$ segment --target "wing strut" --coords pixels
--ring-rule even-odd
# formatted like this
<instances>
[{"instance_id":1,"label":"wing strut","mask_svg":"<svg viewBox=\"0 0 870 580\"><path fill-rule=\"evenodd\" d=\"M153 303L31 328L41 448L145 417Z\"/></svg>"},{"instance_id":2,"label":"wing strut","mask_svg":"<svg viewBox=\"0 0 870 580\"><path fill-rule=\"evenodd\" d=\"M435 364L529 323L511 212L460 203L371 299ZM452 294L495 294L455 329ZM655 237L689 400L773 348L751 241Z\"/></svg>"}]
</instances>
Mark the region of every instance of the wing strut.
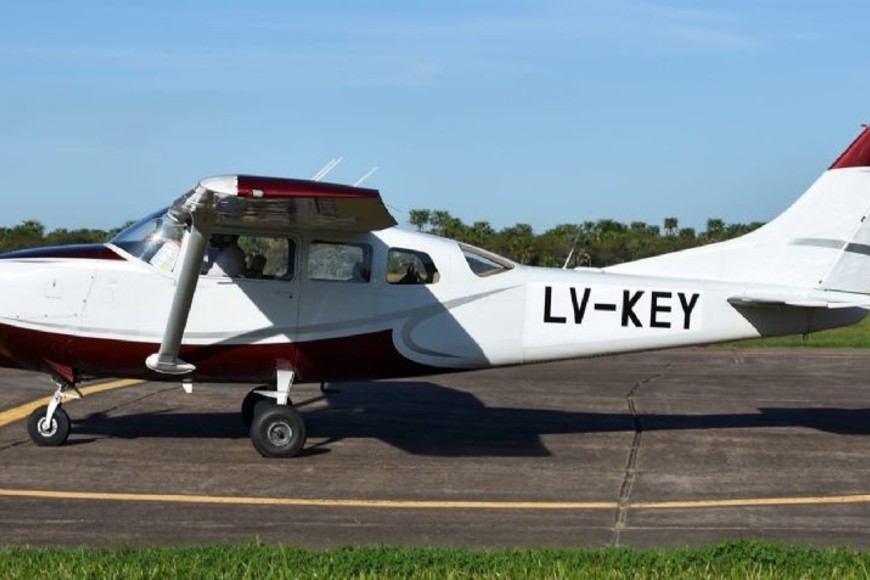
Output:
<instances>
[{"instance_id":1,"label":"wing strut","mask_svg":"<svg viewBox=\"0 0 870 580\"><path fill-rule=\"evenodd\" d=\"M190 214L192 219L190 231L171 307L159 351L147 357L145 363L148 368L163 374L180 375L189 373L195 370L195 366L178 358L180 346L206 251L207 242L213 223L213 213L211 209L212 192L203 189Z\"/></svg>"}]
</instances>

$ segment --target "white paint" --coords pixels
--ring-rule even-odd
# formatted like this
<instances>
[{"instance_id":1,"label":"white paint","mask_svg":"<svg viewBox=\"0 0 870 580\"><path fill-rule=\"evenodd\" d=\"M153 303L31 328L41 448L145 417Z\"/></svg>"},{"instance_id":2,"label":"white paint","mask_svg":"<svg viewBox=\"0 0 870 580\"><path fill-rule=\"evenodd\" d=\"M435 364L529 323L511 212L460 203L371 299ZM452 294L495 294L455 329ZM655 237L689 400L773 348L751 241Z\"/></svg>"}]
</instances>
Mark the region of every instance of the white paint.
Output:
<instances>
[{"instance_id":1,"label":"white paint","mask_svg":"<svg viewBox=\"0 0 870 580\"><path fill-rule=\"evenodd\" d=\"M296 278L286 281L200 277L184 334L184 344L236 346L277 344L357 337L389 332L396 350L410 361L442 369L466 369L705 343L765 335L804 332L857 322L865 312L868 296L840 291L868 281L870 255L846 249L846 243L866 244L870 235L861 222L870 206L870 171L860 168L828 171L784 214L757 232L736 240L601 270L587 269L572 271L516 266L495 275L480 277L472 272L456 242L395 228L372 232L315 228L285 233L297 240ZM67 259L0 259L0 320L3 324L67 335L156 344L161 340L180 273L169 269L167 260L141 261L129 255L126 261ZM313 241L333 241L368 245L372 252L372 273L368 284L307 279L307 245ZM385 276L389 248L409 249L429 255L439 270L438 283L423 285L389 284ZM235 196L236 178L232 176L206 179L176 207L208 212L202 190ZM367 203L364 210L375 221L383 219L383 207ZM256 219L243 222L249 234L256 226ZM353 206L346 206L342 215L353 215ZM818 283L827 278L835 287ZM351 364L337 358L334 365Z\"/></svg>"}]
</instances>

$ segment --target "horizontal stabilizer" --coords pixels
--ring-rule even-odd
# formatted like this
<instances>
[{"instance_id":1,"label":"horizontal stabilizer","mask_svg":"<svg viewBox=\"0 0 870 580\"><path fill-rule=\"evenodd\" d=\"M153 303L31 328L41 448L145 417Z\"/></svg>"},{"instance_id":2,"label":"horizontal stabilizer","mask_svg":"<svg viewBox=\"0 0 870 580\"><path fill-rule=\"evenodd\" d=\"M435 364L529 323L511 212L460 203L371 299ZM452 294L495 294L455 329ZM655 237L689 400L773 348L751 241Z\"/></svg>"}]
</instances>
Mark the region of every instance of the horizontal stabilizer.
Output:
<instances>
[{"instance_id":1,"label":"horizontal stabilizer","mask_svg":"<svg viewBox=\"0 0 870 580\"><path fill-rule=\"evenodd\" d=\"M756 308L784 306L802 308L838 309L845 308L870 308L870 296L864 295L857 295L839 294L835 296L825 296L825 292L816 292L804 295L783 293L749 293L728 298L730 304L740 307L752 307Z\"/></svg>"}]
</instances>

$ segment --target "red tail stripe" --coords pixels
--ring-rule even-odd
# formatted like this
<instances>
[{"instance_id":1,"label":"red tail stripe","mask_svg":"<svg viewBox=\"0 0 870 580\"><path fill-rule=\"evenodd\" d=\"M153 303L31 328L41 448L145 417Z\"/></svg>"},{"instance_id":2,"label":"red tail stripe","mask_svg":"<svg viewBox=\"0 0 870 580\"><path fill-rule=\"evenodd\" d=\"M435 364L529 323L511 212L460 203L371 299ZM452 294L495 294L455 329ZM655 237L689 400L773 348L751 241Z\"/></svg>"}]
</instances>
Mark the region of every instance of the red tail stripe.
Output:
<instances>
[{"instance_id":1,"label":"red tail stripe","mask_svg":"<svg viewBox=\"0 0 870 580\"><path fill-rule=\"evenodd\" d=\"M832 169L838 169L852 167L870 167L870 127L866 127L863 131L829 168Z\"/></svg>"}]
</instances>

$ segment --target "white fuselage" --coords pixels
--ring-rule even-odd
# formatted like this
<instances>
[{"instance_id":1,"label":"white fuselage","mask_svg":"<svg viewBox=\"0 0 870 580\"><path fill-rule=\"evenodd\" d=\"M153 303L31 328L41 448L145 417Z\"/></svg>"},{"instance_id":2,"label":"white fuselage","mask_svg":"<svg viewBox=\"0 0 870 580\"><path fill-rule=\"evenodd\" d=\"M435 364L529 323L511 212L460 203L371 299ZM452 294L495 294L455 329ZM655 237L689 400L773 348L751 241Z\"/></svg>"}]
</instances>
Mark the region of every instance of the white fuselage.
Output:
<instances>
[{"instance_id":1,"label":"white fuselage","mask_svg":"<svg viewBox=\"0 0 870 580\"><path fill-rule=\"evenodd\" d=\"M535 362L722 341L775 334L800 333L856 322L866 311L855 308L817 311L789 308L738 309L727 301L744 290L735 283L619 274L594 269L574 271L516 266L485 276L474 274L457 242L394 228L371 233L296 235L295 276L289 281L200 276L181 347L199 368L195 377L216 380L267 380L281 363L293 366L302 380L397 376ZM0 355L20 366L37 367L47 362L69 366L84 374L149 376L143 359L159 345L176 285L176 275L114 249L123 259L25 257L0 260L0 284L4 288L0 309ZM350 283L311 279L307 272L309 243L316 239L356 243L371 246L371 274L368 283ZM387 281L387 258L390 247L426 253L438 269L438 280L427 284L398 284Z\"/></svg>"}]
</instances>

